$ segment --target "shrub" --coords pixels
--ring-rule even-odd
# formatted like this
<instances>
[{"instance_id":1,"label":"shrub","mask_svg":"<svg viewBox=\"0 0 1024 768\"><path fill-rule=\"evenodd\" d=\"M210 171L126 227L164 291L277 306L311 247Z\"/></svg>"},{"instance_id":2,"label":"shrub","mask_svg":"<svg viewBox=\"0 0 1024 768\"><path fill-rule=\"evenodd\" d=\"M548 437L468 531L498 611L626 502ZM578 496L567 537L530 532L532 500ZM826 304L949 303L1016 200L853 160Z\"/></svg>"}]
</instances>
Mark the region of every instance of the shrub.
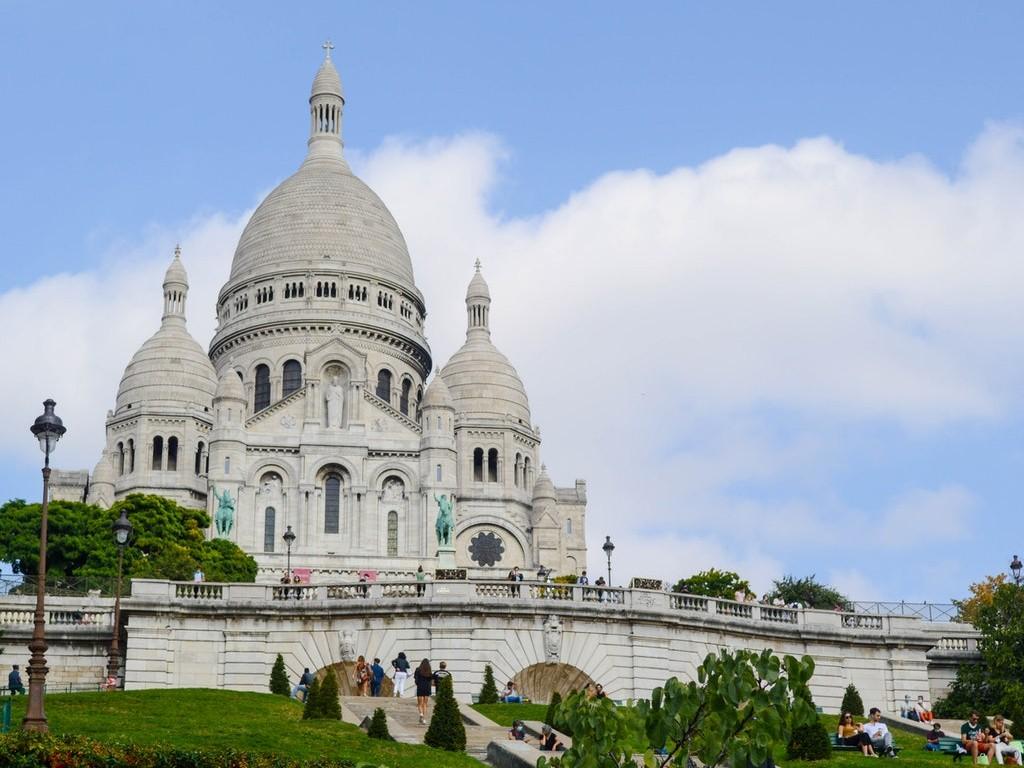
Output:
<instances>
[{"instance_id":1,"label":"shrub","mask_svg":"<svg viewBox=\"0 0 1024 768\"><path fill-rule=\"evenodd\" d=\"M790 759L807 760L829 760L832 756L831 742L828 732L818 717L813 723L795 728L794 729L787 747L787 754Z\"/></svg>"},{"instance_id":2,"label":"shrub","mask_svg":"<svg viewBox=\"0 0 1024 768\"><path fill-rule=\"evenodd\" d=\"M272 669L271 673L269 686L271 693L288 697L291 691L282 654L278 654Z\"/></svg>"},{"instance_id":3,"label":"shrub","mask_svg":"<svg viewBox=\"0 0 1024 768\"><path fill-rule=\"evenodd\" d=\"M333 670L328 668L319 690L317 713L317 719L341 720L341 714L338 683Z\"/></svg>"},{"instance_id":4,"label":"shrub","mask_svg":"<svg viewBox=\"0 0 1024 768\"><path fill-rule=\"evenodd\" d=\"M458 706L453 694L451 677L440 679L433 716L424 738L424 743L433 747L455 752L465 751L466 741L466 732Z\"/></svg>"},{"instance_id":5,"label":"shrub","mask_svg":"<svg viewBox=\"0 0 1024 768\"><path fill-rule=\"evenodd\" d=\"M367 733L369 738L384 740L392 740L387 725L386 715L383 709L378 707L374 711Z\"/></svg>"},{"instance_id":6,"label":"shrub","mask_svg":"<svg viewBox=\"0 0 1024 768\"><path fill-rule=\"evenodd\" d=\"M304 707L302 719L306 720L311 719L320 719L319 711L320 703L320 683L318 678L314 677L308 688L304 702Z\"/></svg>"},{"instance_id":7,"label":"shrub","mask_svg":"<svg viewBox=\"0 0 1024 768\"><path fill-rule=\"evenodd\" d=\"M545 717L544 722L557 730L555 723L557 714L557 709L562 700L560 693L556 691L552 694Z\"/></svg>"},{"instance_id":8,"label":"shrub","mask_svg":"<svg viewBox=\"0 0 1024 768\"><path fill-rule=\"evenodd\" d=\"M100 742L78 736L44 734L22 731L17 731L0 737L0 768L25 768L44 765L89 768L101 766L131 766L135 768L300 768L311 765L321 768L356 768L354 761L319 758L313 763L290 759L281 755L261 754L230 749L185 749L163 745L140 745Z\"/></svg>"},{"instance_id":9,"label":"shrub","mask_svg":"<svg viewBox=\"0 0 1024 768\"><path fill-rule=\"evenodd\" d=\"M479 704L494 704L498 703L498 692L496 686L491 665L486 665L484 671L484 681L479 696Z\"/></svg>"},{"instance_id":10,"label":"shrub","mask_svg":"<svg viewBox=\"0 0 1024 768\"><path fill-rule=\"evenodd\" d=\"M849 713L855 716L864 716L864 706L861 698L854 684L850 683L846 689L841 706L841 713Z\"/></svg>"}]
</instances>

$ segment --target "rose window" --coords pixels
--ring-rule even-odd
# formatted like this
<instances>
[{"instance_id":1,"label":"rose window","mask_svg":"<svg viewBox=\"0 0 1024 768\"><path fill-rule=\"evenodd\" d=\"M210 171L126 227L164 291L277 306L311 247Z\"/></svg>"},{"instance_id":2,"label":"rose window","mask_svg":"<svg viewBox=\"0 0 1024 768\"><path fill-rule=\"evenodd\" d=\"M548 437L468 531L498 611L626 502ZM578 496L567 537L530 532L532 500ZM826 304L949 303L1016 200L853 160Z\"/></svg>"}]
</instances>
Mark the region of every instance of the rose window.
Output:
<instances>
[{"instance_id":1,"label":"rose window","mask_svg":"<svg viewBox=\"0 0 1024 768\"><path fill-rule=\"evenodd\" d=\"M480 566L492 566L501 561L504 548L502 541L496 534L490 531L486 531L478 534L472 538L469 547L469 553L472 560Z\"/></svg>"}]
</instances>

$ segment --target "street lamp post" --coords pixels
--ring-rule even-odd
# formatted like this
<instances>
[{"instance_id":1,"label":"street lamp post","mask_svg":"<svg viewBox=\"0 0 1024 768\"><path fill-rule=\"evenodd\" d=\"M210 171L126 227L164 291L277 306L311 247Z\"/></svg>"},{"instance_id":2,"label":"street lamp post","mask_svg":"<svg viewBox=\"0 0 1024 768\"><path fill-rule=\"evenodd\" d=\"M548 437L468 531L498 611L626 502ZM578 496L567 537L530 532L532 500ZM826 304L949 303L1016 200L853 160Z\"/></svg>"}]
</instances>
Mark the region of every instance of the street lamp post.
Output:
<instances>
[{"instance_id":1,"label":"street lamp post","mask_svg":"<svg viewBox=\"0 0 1024 768\"><path fill-rule=\"evenodd\" d=\"M608 586L612 587L611 568L611 559L612 553L615 547L610 538L610 536L606 535L606 540L602 547L607 556L608 580Z\"/></svg>"},{"instance_id":2,"label":"street lamp post","mask_svg":"<svg viewBox=\"0 0 1024 768\"><path fill-rule=\"evenodd\" d=\"M56 403L52 398L44 401L44 413L36 418L30 429L39 441L39 445L45 456L43 471L43 490L41 510L40 547L36 604L32 639L28 647L31 652L29 667L29 686L27 708L22 724L24 730L48 732L48 724L44 707L45 679L47 672L45 654L48 649L45 637L45 605L48 503L50 470L49 458L60 438L66 431L61 419L54 413Z\"/></svg>"},{"instance_id":3,"label":"street lamp post","mask_svg":"<svg viewBox=\"0 0 1024 768\"><path fill-rule=\"evenodd\" d=\"M291 582L290 555L292 546L296 538L296 534L292 531L292 526L288 525L283 536L287 549L286 572L286 577L289 583Z\"/></svg>"},{"instance_id":4,"label":"street lamp post","mask_svg":"<svg viewBox=\"0 0 1024 768\"><path fill-rule=\"evenodd\" d=\"M1016 585L1020 586L1022 578L1022 569L1024 569L1024 563L1020 560L1019 556L1015 554L1011 563L1010 568Z\"/></svg>"},{"instance_id":5,"label":"street lamp post","mask_svg":"<svg viewBox=\"0 0 1024 768\"><path fill-rule=\"evenodd\" d=\"M120 668L119 638L120 630L120 602L122 586L122 573L124 548L132 532L132 525L127 516L126 510L122 509L120 516L112 525L112 530L118 549L118 565L113 622L113 634L111 642L107 669L108 683L111 687L117 687Z\"/></svg>"}]
</instances>

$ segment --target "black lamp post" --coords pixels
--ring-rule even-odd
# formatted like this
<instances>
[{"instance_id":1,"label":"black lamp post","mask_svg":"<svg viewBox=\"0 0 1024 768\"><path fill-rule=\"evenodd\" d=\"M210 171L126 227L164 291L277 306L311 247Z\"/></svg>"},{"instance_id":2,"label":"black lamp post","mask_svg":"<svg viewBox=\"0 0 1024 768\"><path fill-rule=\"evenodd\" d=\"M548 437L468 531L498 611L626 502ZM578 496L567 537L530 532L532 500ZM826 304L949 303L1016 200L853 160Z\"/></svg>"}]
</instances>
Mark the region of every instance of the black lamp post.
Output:
<instances>
[{"instance_id":1,"label":"black lamp post","mask_svg":"<svg viewBox=\"0 0 1024 768\"><path fill-rule=\"evenodd\" d=\"M288 582L291 582L290 555L292 546L296 538L296 534L292 531L292 526L288 525L283 536L287 548L286 575Z\"/></svg>"},{"instance_id":2,"label":"black lamp post","mask_svg":"<svg viewBox=\"0 0 1024 768\"><path fill-rule=\"evenodd\" d=\"M123 553L132 531L132 525L127 516L126 510L122 509L120 516L112 525L112 530L118 549L118 565L113 622L113 634L111 642L107 669L108 683L116 688L120 669L119 635L120 631L120 602L122 586Z\"/></svg>"},{"instance_id":3,"label":"black lamp post","mask_svg":"<svg viewBox=\"0 0 1024 768\"><path fill-rule=\"evenodd\" d=\"M609 536L606 535L606 540L602 547L607 556L608 570L608 586L612 586L611 569L611 559L612 553L616 546L612 542Z\"/></svg>"},{"instance_id":4,"label":"black lamp post","mask_svg":"<svg viewBox=\"0 0 1024 768\"><path fill-rule=\"evenodd\" d=\"M39 445L45 456L43 471L43 492L41 509L40 548L38 571L37 596L32 639L28 647L31 652L29 667L29 686L27 708L22 724L23 729L40 732L48 732L48 724L44 707L45 679L47 672L45 653L48 649L45 637L45 604L48 496L50 472L49 458L60 438L66 431L61 419L53 412L56 404L52 398L44 401L44 413L36 419L30 429L39 441Z\"/></svg>"},{"instance_id":5,"label":"black lamp post","mask_svg":"<svg viewBox=\"0 0 1024 768\"><path fill-rule=\"evenodd\" d=\"M547 578L550 573L550 570L545 568L542 564L538 564L537 569L537 577L539 582L545 582Z\"/></svg>"},{"instance_id":6,"label":"black lamp post","mask_svg":"<svg viewBox=\"0 0 1024 768\"><path fill-rule=\"evenodd\" d=\"M1024 563L1020 560L1019 556L1015 554L1011 563L1010 568L1016 585L1020 586L1022 577L1021 573L1024 568Z\"/></svg>"}]
</instances>

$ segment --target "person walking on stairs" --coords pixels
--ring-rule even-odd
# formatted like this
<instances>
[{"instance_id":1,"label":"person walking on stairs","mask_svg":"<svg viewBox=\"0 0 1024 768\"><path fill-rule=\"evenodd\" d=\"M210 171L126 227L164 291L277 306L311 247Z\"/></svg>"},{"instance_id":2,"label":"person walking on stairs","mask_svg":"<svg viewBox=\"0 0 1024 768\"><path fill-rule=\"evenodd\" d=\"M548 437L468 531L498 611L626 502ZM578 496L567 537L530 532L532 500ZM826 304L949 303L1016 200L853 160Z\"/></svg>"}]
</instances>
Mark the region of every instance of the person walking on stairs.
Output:
<instances>
[{"instance_id":1,"label":"person walking on stairs","mask_svg":"<svg viewBox=\"0 0 1024 768\"><path fill-rule=\"evenodd\" d=\"M400 698L404 696L404 691L405 683L408 677L410 665L404 652L399 652L397 658L392 661L392 666L394 670L394 696Z\"/></svg>"},{"instance_id":2,"label":"person walking on stairs","mask_svg":"<svg viewBox=\"0 0 1024 768\"><path fill-rule=\"evenodd\" d=\"M424 657L414 673L414 679L416 690L417 705L419 713L419 720L420 724L425 724L428 708L428 704L432 691L432 687L434 679L429 660Z\"/></svg>"}]
</instances>

